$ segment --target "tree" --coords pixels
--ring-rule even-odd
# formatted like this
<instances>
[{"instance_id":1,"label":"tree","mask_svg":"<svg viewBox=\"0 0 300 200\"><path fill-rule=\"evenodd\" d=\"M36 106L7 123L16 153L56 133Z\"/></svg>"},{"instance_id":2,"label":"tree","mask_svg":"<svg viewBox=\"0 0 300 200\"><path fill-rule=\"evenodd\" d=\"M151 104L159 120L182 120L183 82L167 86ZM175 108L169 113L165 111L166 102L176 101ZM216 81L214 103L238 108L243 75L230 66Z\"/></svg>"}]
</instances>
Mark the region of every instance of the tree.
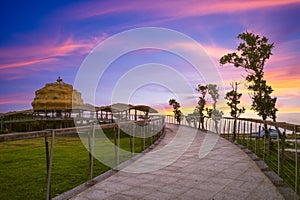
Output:
<instances>
[{"instance_id":1,"label":"tree","mask_svg":"<svg viewBox=\"0 0 300 200\"><path fill-rule=\"evenodd\" d=\"M202 130L204 130L204 114L203 112L205 108L206 101L205 97L207 92L207 85L204 86L204 85L199 84L197 88L196 87L196 91L200 93L200 95L197 107L196 108L197 112L198 111L200 119L199 117L199 125L198 129L200 129L200 123L202 126Z\"/></svg>"},{"instance_id":2,"label":"tree","mask_svg":"<svg viewBox=\"0 0 300 200\"><path fill-rule=\"evenodd\" d=\"M216 84L208 84L207 86L208 92L210 95L213 101L213 109L211 110L216 110L216 108L217 100L219 99L219 95L218 91L217 86Z\"/></svg>"},{"instance_id":3,"label":"tree","mask_svg":"<svg viewBox=\"0 0 300 200\"><path fill-rule=\"evenodd\" d=\"M200 123L202 126L202 130L204 130L204 118L205 116L203 111L205 110L206 111L209 118L212 117L215 122L216 131L218 132L218 130L217 130L219 118L223 115L223 113L216 109L217 99L218 101L219 95L218 90L216 84L212 84L202 85L200 83L196 89L196 91L200 93L198 104L195 110L198 111L200 119L199 120L199 125L198 129L200 129ZM209 108L205 107L207 101L206 98L206 94L209 93L213 101L213 105L211 106L214 108Z\"/></svg>"},{"instance_id":4,"label":"tree","mask_svg":"<svg viewBox=\"0 0 300 200\"><path fill-rule=\"evenodd\" d=\"M199 120L198 121L199 117L199 112L197 107L196 107L193 112L193 113L188 114L186 117L187 123L188 121L188 123L190 127L193 122L193 126L196 128L197 125L196 124Z\"/></svg>"},{"instance_id":5,"label":"tree","mask_svg":"<svg viewBox=\"0 0 300 200\"><path fill-rule=\"evenodd\" d=\"M236 52L225 55L220 59L220 64L224 65L224 64L228 63L232 64L236 67L240 67L244 68L247 72L246 80L249 84L248 88L252 93L252 102L251 109L255 111L264 121L268 117L276 121L276 115L277 109L275 108L276 98L272 98L270 95L273 91L272 87L267 85L265 80L263 79L264 73L264 66L267 59L269 59L272 54L271 51L275 44L268 44L268 40L265 36L261 38L253 33L245 32L246 33L239 34L237 38L244 40L245 42L240 43L237 50L240 51L240 55Z\"/></svg>"},{"instance_id":6,"label":"tree","mask_svg":"<svg viewBox=\"0 0 300 200\"><path fill-rule=\"evenodd\" d=\"M182 112L179 110L180 106L180 104L174 99L170 99L169 101L169 105L172 106L173 106L173 110L174 116L176 120L178 123L179 125L181 122Z\"/></svg>"},{"instance_id":7,"label":"tree","mask_svg":"<svg viewBox=\"0 0 300 200\"><path fill-rule=\"evenodd\" d=\"M219 121L223 114L223 112L218 110L217 109L216 107L218 99L219 99L219 94L218 89L216 84L208 84L207 87L208 93L209 93L211 97L213 102L212 107L212 109L207 109L208 116L209 115L211 116L215 123L215 128L217 134L218 132L218 125Z\"/></svg>"},{"instance_id":8,"label":"tree","mask_svg":"<svg viewBox=\"0 0 300 200\"><path fill-rule=\"evenodd\" d=\"M237 118L246 111L244 107L240 108L238 108L238 104L240 104L240 98L242 97L242 93L238 93L237 89L239 84L236 82L230 84L232 88L232 90L226 93L226 95L225 99L228 101L227 104L230 108L231 109L230 114L234 119L233 136L233 141L237 140L236 139L236 128Z\"/></svg>"},{"instance_id":9,"label":"tree","mask_svg":"<svg viewBox=\"0 0 300 200\"><path fill-rule=\"evenodd\" d=\"M240 53L235 52L227 54L220 58L220 64L223 65L227 63L232 64L236 67L241 67L245 69L248 74L246 77L246 81L249 83L248 90L252 93L250 94L252 101L251 109L255 111L265 121L268 117L275 121L276 121L276 114L278 110L275 106L277 98L270 97L273 90L271 86L267 85L266 80L264 80L264 67L266 62L272 54L272 50L274 46L274 43L268 43L268 39L264 35L262 38L258 35L253 34L246 31L246 32L238 35L239 39L243 40L236 49ZM270 141L269 133L267 129L267 124L265 124L264 127L267 137ZM269 143L270 148L270 142Z\"/></svg>"}]
</instances>

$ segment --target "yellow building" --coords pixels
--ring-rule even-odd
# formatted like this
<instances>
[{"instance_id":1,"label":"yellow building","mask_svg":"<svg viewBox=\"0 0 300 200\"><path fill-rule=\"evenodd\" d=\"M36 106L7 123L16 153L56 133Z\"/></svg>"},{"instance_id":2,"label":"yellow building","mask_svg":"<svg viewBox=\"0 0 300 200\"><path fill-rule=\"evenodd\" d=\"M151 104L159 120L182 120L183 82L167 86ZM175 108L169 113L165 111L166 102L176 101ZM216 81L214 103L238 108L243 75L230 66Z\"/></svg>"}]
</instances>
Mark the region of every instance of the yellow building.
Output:
<instances>
[{"instance_id":1,"label":"yellow building","mask_svg":"<svg viewBox=\"0 0 300 200\"><path fill-rule=\"evenodd\" d=\"M58 77L57 81L53 83L47 83L44 87L40 89L35 92L35 97L32 103L33 110L37 115L41 115L53 117L71 117L72 106L79 107L83 106L83 101L81 97L81 93L75 90L72 85L64 83L62 79Z\"/></svg>"}]
</instances>

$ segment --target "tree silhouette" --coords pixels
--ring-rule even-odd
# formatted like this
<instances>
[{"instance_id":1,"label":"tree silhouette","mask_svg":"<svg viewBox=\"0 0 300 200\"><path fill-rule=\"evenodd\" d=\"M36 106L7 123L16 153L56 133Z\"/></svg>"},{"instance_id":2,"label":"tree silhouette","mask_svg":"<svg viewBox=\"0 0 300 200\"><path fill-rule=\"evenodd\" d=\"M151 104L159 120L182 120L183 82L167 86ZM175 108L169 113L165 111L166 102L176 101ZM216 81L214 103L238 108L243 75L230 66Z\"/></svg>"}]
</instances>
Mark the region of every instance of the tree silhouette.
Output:
<instances>
[{"instance_id":1,"label":"tree silhouette","mask_svg":"<svg viewBox=\"0 0 300 200\"><path fill-rule=\"evenodd\" d=\"M244 107L240 108L238 108L238 104L240 104L240 98L242 97L242 93L238 93L238 85L240 85L236 82L230 84L232 88L232 90L226 93L226 95L225 99L227 100L227 104L230 108L230 114L234 119L233 136L233 141L237 140L236 139L236 127L237 119L241 114L245 112L245 108Z\"/></svg>"},{"instance_id":2,"label":"tree silhouette","mask_svg":"<svg viewBox=\"0 0 300 200\"><path fill-rule=\"evenodd\" d=\"M216 84L208 84L207 87L208 93L209 93L211 97L213 102L212 107L212 109L207 109L207 112L209 116L213 119L215 123L215 128L217 134L218 132L218 125L219 121L223 114L223 112L218 110L217 109L216 107L218 99L219 99L219 94L218 89Z\"/></svg>"},{"instance_id":3,"label":"tree silhouette","mask_svg":"<svg viewBox=\"0 0 300 200\"><path fill-rule=\"evenodd\" d=\"M227 63L234 64L235 67L240 67L244 68L247 72L246 80L249 84L248 88L252 93L252 101L251 109L255 111L260 116L265 120L269 117L275 121L277 109L275 107L276 102L276 98L272 98L270 95L273 91L272 87L267 85L265 80L263 79L264 73L264 66L267 59L269 59L272 54L271 51L275 44L268 44L268 39L265 37L259 38L261 37L252 33L246 32L245 33L239 34L237 38L244 40L245 42L240 43L237 49L240 53L240 55L236 52L225 55L220 59L220 63L223 65Z\"/></svg>"},{"instance_id":4,"label":"tree silhouette","mask_svg":"<svg viewBox=\"0 0 300 200\"><path fill-rule=\"evenodd\" d=\"M227 63L233 64L236 67L241 67L245 69L248 74L246 77L246 80L249 84L248 89L251 93L251 97L252 101L251 109L255 111L265 121L268 117L275 121L276 121L276 114L278 110L275 106L277 98L270 97L273 90L271 86L267 85L266 80L264 80L264 67L266 62L272 54L272 50L274 46L273 42L272 44L268 43L268 39L264 35L262 38L258 35L253 34L246 31L246 32L238 35L239 39L243 40L236 49L240 52L239 53L235 52L227 54L220 58L220 64L223 65ZM269 132L267 129L267 124L265 124L264 127L267 137L270 141ZM269 149L270 147L270 142L269 143Z\"/></svg>"},{"instance_id":5,"label":"tree silhouette","mask_svg":"<svg viewBox=\"0 0 300 200\"><path fill-rule=\"evenodd\" d=\"M178 124L182 123L181 122L182 112L178 109L180 108L180 104L174 99L170 99L169 101L169 105L173 107L173 110L174 116Z\"/></svg>"},{"instance_id":6,"label":"tree silhouette","mask_svg":"<svg viewBox=\"0 0 300 200\"><path fill-rule=\"evenodd\" d=\"M205 98L207 91L208 88L206 84L205 86L200 84L199 84L197 88L196 87L196 91L200 93L200 95L197 107L196 108L197 112L198 111L200 119L199 117L199 124L198 129L200 129L200 123L202 126L202 130L204 130L204 115L203 111L205 110L206 99Z\"/></svg>"},{"instance_id":7,"label":"tree silhouette","mask_svg":"<svg viewBox=\"0 0 300 200\"><path fill-rule=\"evenodd\" d=\"M219 118L222 117L223 113L216 109L217 99L218 101L219 95L218 90L216 84L212 84L202 85L200 83L196 89L196 91L200 93L200 95L198 103L194 112L197 111L199 114L200 119L199 120L199 124L198 129L200 129L200 124L202 128L203 131L204 129L204 118L205 116L203 111L205 110L207 113L208 117L213 119L215 122L215 127L217 132L219 131L217 130ZM212 107L213 108L205 108L206 102L207 102L206 97L207 92L211 97L213 102Z\"/></svg>"}]
</instances>

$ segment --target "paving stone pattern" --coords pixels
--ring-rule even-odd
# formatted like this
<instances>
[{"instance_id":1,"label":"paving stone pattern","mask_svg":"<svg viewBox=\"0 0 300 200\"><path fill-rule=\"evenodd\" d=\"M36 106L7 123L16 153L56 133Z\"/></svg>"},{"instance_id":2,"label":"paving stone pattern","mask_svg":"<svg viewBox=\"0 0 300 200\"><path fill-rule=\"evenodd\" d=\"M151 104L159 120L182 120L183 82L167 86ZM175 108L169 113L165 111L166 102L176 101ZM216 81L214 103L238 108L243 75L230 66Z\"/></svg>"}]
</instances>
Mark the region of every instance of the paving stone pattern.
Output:
<instances>
[{"instance_id":1,"label":"paving stone pattern","mask_svg":"<svg viewBox=\"0 0 300 200\"><path fill-rule=\"evenodd\" d=\"M233 200L247 199L251 200L256 199L284 199L277 189L258 167L250 157L237 146L220 137L212 150L206 157L199 159L199 150L206 133L198 131L190 147L182 154L178 160L167 166L156 171L144 173L127 173L122 170L72 198L73 200L100 199L143 199L147 200L162 199L212 199L216 200L223 199ZM178 126L174 125L168 124L166 130L166 136L156 148L151 151L155 151L162 148L173 140L178 130ZM184 127L181 131L188 135L196 129ZM138 163L145 162L145 159L134 161ZM145 165L151 165L151 163L141 163ZM159 160L154 161L159 164Z\"/></svg>"}]
</instances>

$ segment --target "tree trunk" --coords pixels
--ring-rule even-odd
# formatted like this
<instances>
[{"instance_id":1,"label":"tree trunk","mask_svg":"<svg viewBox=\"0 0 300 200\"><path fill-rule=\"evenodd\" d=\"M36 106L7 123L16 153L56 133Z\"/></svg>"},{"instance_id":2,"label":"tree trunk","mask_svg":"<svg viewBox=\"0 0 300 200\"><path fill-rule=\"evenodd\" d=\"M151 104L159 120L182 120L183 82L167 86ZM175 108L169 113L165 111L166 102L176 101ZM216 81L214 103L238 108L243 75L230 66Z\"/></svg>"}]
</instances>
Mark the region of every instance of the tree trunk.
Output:
<instances>
[{"instance_id":1,"label":"tree trunk","mask_svg":"<svg viewBox=\"0 0 300 200\"><path fill-rule=\"evenodd\" d=\"M270 132L269 131L265 120L267 119L264 119L264 126L265 136L268 142L267 155L267 159L271 158L270 157L271 142Z\"/></svg>"},{"instance_id":2,"label":"tree trunk","mask_svg":"<svg viewBox=\"0 0 300 200\"><path fill-rule=\"evenodd\" d=\"M236 139L236 126L237 120L235 117L234 121L233 132L233 141L237 140Z\"/></svg>"}]
</instances>

